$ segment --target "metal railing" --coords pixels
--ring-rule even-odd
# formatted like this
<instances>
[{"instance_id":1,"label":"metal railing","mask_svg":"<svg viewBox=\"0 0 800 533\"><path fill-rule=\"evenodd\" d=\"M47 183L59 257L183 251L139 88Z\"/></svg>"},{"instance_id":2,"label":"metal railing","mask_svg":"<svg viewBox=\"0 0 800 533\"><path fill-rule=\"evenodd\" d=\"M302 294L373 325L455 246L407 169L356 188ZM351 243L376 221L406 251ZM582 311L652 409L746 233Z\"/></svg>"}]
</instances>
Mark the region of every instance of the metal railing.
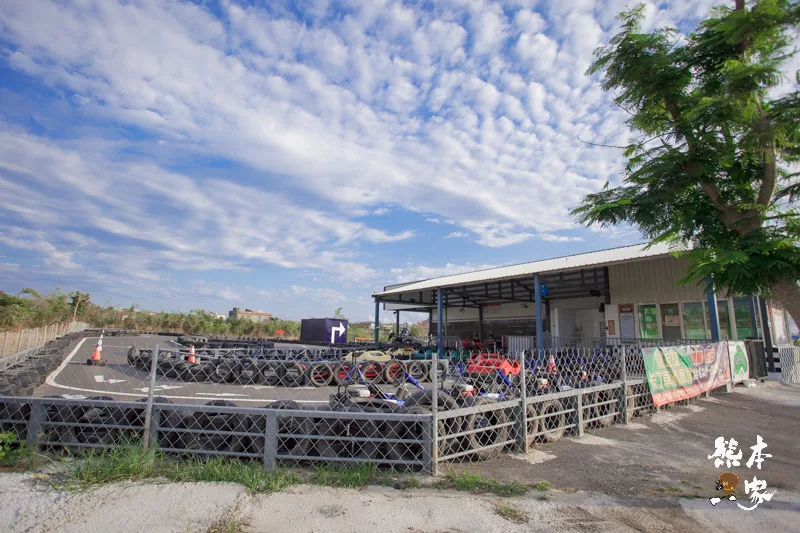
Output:
<instances>
[{"instance_id":1,"label":"metal railing","mask_svg":"<svg viewBox=\"0 0 800 533\"><path fill-rule=\"evenodd\" d=\"M409 392L400 379L410 368L401 365L386 373L367 360L357 371L349 368L345 384L366 391L367 395L331 392L328 403L309 408L299 403L310 393L303 388L286 389L283 399L259 399L264 383L251 381L258 371L244 357L234 373L229 367L204 383L192 383L183 377L204 371L203 360L188 361L186 352L165 351L156 345L146 361L110 366L66 365L81 345L71 351L46 383L54 389L60 385L52 378L67 366L88 376L86 382L72 381L69 389L95 391L91 397L0 397L0 431L15 432L19 441L48 451L74 453L84 450L139 444L177 455L227 456L263 461L266 466L324 463L370 463L397 470L420 469L436 474L441 464L491 459L506 451L525 452L538 443L553 443L568 433L580 437L588 429L626 423L633 417L654 409L640 347L621 346L610 349L570 348L523 352L506 357L483 353L433 353L425 363L430 383ZM383 394L380 384L400 385L396 392ZM131 391L141 391L136 401L114 399L135 396ZM158 395L179 390L172 399ZM105 346L109 353L125 347ZM299 372L308 376L314 371L309 367ZM126 390L121 383L137 383Z\"/></svg>"}]
</instances>

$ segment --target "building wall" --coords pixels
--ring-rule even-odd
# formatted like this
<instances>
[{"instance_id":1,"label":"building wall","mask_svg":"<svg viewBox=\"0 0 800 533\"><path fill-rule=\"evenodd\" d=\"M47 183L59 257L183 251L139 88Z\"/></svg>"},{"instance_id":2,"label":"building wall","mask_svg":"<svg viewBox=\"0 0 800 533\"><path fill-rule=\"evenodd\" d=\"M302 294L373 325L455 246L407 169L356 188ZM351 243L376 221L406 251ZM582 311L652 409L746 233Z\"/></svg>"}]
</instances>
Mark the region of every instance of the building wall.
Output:
<instances>
[{"instance_id":1,"label":"building wall","mask_svg":"<svg viewBox=\"0 0 800 533\"><path fill-rule=\"evenodd\" d=\"M611 304L630 303L671 302L701 300L705 298L704 287L693 283L681 285L676 284L685 276L688 269L688 261L684 258L676 258L669 256L639 262L614 265L609 266L609 283L611 290Z\"/></svg>"}]
</instances>

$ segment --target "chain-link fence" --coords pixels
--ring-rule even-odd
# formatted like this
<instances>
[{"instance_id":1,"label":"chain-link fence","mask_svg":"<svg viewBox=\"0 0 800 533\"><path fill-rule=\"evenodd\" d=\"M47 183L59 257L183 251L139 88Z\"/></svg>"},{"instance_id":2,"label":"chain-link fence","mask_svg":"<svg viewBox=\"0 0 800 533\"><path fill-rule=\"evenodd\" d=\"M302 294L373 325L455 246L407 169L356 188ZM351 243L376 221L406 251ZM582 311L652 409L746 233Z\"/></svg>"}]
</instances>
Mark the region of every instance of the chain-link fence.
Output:
<instances>
[{"instance_id":1,"label":"chain-link fence","mask_svg":"<svg viewBox=\"0 0 800 533\"><path fill-rule=\"evenodd\" d=\"M779 347L779 355L781 367L781 378L784 383L800 384L800 347Z\"/></svg>"},{"instance_id":2,"label":"chain-link fence","mask_svg":"<svg viewBox=\"0 0 800 533\"><path fill-rule=\"evenodd\" d=\"M12 368L0 373L3 382L17 385L0 389L0 430L13 432L20 441L57 453L75 453L82 449L132 445L154 446L167 453L231 456L263 461L266 466L330 463L371 463L388 469L438 471L439 465L491 459L506 451L523 452L540 443L554 443L566 435L581 436L587 430L623 423L653 407L640 346L610 345L600 348L574 346L507 353L484 350L449 350L441 354L411 347L369 350L354 348L296 346L241 340L220 344L198 336L168 337L159 336L119 337L100 336L99 332L83 332L83 339L68 336L69 344L52 345L41 358L29 358L22 374Z\"/></svg>"}]
</instances>

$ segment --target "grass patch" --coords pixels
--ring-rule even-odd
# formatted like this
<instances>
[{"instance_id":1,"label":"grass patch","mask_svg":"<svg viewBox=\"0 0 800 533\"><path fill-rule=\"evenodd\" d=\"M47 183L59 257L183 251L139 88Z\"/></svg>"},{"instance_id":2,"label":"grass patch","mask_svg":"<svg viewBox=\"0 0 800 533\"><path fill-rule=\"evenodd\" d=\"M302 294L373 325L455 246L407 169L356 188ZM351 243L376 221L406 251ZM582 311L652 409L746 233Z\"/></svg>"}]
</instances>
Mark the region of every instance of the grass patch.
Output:
<instances>
[{"instance_id":1,"label":"grass patch","mask_svg":"<svg viewBox=\"0 0 800 533\"><path fill-rule=\"evenodd\" d=\"M499 504L495 504L494 509L496 514L507 520L517 523L528 523L529 518L528 514L521 510L510 506Z\"/></svg>"},{"instance_id":2,"label":"grass patch","mask_svg":"<svg viewBox=\"0 0 800 533\"><path fill-rule=\"evenodd\" d=\"M246 533L246 529L249 523L243 520L234 518L221 518L215 522L208 528L207 533Z\"/></svg>"},{"instance_id":3,"label":"grass patch","mask_svg":"<svg viewBox=\"0 0 800 533\"><path fill-rule=\"evenodd\" d=\"M89 454L67 466L64 488L76 490L87 489L98 485L128 480L138 480L162 478L178 482L228 482L242 484L252 493L263 493L279 491L297 482L296 477L291 472L283 470L267 470L261 463L253 461L249 462L232 459L217 457L206 460L197 458L182 460L169 458L158 452L149 451L138 447L124 447L111 449Z\"/></svg>"},{"instance_id":4,"label":"grass patch","mask_svg":"<svg viewBox=\"0 0 800 533\"><path fill-rule=\"evenodd\" d=\"M466 470L461 472L449 472L446 477L450 487L460 491L477 492L487 492L506 497L523 495L526 491L526 486L515 482L507 483L501 483L493 479Z\"/></svg>"},{"instance_id":5,"label":"grass patch","mask_svg":"<svg viewBox=\"0 0 800 533\"><path fill-rule=\"evenodd\" d=\"M319 485L341 488L360 488L366 486L381 476L376 465L369 463L344 464L343 465L335 464L322 465L315 468L311 477L312 482Z\"/></svg>"},{"instance_id":6,"label":"grass patch","mask_svg":"<svg viewBox=\"0 0 800 533\"><path fill-rule=\"evenodd\" d=\"M535 490L539 492L544 492L548 491L551 487L551 485L548 481L544 480L543 481L537 482L534 486Z\"/></svg>"}]
</instances>

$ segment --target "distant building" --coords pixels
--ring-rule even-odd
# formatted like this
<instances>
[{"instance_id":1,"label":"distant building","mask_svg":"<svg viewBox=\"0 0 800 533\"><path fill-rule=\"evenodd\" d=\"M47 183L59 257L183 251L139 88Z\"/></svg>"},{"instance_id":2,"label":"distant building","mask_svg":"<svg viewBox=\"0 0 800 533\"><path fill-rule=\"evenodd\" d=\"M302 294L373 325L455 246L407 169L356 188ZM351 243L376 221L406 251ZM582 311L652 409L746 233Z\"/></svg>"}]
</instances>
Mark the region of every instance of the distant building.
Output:
<instances>
[{"instance_id":1,"label":"distant building","mask_svg":"<svg viewBox=\"0 0 800 533\"><path fill-rule=\"evenodd\" d=\"M241 310L240 308L233 308L228 315L228 320L246 319L255 322L266 322L272 319L271 313L259 312L248 309Z\"/></svg>"}]
</instances>

